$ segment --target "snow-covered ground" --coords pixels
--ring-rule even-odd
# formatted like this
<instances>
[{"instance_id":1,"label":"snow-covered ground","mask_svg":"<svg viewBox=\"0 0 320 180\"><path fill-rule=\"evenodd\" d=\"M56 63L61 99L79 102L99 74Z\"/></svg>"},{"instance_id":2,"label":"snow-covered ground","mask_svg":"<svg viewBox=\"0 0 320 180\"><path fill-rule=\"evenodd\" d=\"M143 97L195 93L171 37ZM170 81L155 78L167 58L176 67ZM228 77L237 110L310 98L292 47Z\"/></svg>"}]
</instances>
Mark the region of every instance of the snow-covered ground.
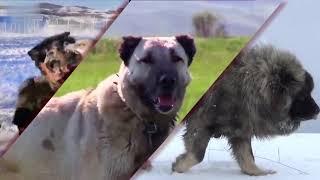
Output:
<instances>
[{"instance_id":1,"label":"snow-covered ground","mask_svg":"<svg viewBox=\"0 0 320 180\"><path fill-rule=\"evenodd\" d=\"M1 157L15 140L18 136L19 131L18 130L17 126L13 125L9 122L3 121L1 122L0 120L0 157Z\"/></svg>"},{"instance_id":2,"label":"snow-covered ground","mask_svg":"<svg viewBox=\"0 0 320 180\"><path fill-rule=\"evenodd\" d=\"M208 180L214 179L225 180L235 179L243 180L252 179L293 180L318 179L320 176L320 157L319 144L320 134L310 134L296 133L289 136L283 136L264 141L254 140L253 143L253 149L257 165L262 168L276 170L277 174L259 177L255 177L242 174L236 162L231 156L226 139L212 139L209 144L204 161L187 172L183 174L171 173L171 165L177 156L184 152L184 147L182 139L183 130L179 130L176 134L171 136L172 139L167 141L167 145L158 150L157 153L152 156L151 161L153 167L150 171L142 170L137 172L133 179L140 180L147 180L151 179L155 180L160 179L189 180L193 179Z\"/></svg>"}]
</instances>

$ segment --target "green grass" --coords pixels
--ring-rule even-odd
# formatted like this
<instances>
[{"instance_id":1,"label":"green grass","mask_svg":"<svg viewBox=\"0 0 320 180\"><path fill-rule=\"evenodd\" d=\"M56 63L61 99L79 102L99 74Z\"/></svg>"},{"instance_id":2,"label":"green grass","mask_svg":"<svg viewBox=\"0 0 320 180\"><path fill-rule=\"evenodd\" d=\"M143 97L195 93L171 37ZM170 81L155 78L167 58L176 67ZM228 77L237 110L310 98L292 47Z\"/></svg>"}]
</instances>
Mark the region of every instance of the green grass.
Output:
<instances>
[{"instance_id":1,"label":"green grass","mask_svg":"<svg viewBox=\"0 0 320 180\"><path fill-rule=\"evenodd\" d=\"M192 81L187 90L187 91L183 106L179 113L179 117L183 118L187 113L195 104L203 94L219 76L222 72L233 59L242 47L246 44L249 39L248 37L236 37L232 38L196 39L197 52L190 69L192 77ZM94 87L101 81L107 77L107 76L117 72L121 61L118 56L117 49L120 41L116 40L105 39L100 41L96 48L92 52L78 67L58 91L56 96L60 96L69 92L90 87Z\"/></svg>"},{"instance_id":2,"label":"green grass","mask_svg":"<svg viewBox=\"0 0 320 180\"><path fill-rule=\"evenodd\" d=\"M117 53L118 41L105 39L106 40L101 40L94 50L91 52L87 58L83 60L77 68L58 91L54 96L60 96L66 93L77 90L90 87L95 87L98 83L104 79L109 75L117 72L120 64L120 60Z\"/></svg>"}]
</instances>

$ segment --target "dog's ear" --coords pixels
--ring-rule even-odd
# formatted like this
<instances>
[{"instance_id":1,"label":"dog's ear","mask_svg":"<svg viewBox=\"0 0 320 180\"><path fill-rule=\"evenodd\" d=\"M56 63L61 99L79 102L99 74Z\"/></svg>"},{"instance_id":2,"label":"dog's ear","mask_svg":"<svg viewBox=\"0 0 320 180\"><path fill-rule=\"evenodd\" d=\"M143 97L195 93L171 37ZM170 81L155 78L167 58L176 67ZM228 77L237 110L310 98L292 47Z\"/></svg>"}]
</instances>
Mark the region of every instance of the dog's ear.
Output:
<instances>
[{"instance_id":1,"label":"dog's ear","mask_svg":"<svg viewBox=\"0 0 320 180\"><path fill-rule=\"evenodd\" d=\"M58 40L67 41L71 43L74 43L75 41L76 40L72 37L70 37L70 32L63 32L65 33L61 33L50 37L48 38L47 39L49 43L50 43L54 41L60 41Z\"/></svg>"},{"instance_id":2,"label":"dog's ear","mask_svg":"<svg viewBox=\"0 0 320 180\"><path fill-rule=\"evenodd\" d=\"M48 49L48 48L52 47L51 46L54 42L58 42L59 44L63 45L65 42L69 44L70 42L71 44L76 42L75 38L74 38L70 36L70 32L65 32L63 33L57 34L49 37L43 40L39 45L40 46L41 46Z\"/></svg>"},{"instance_id":3,"label":"dog's ear","mask_svg":"<svg viewBox=\"0 0 320 180\"><path fill-rule=\"evenodd\" d=\"M70 37L70 32L65 32L61 34L63 37L62 39L64 39L62 40L68 43L71 43L72 44L76 42L75 38L71 36Z\"/></svg>"},{"instance_id":4,"label":"dog's ear","mask_svg":"<svg viewBox=\"0 0 320 180\"><path fill-rule=\"evenodd\" d=\"M45 48L37 46L35 47L29 51L28 50L28 54L33 61L35 61L35 65L39 68L39 64L42 62L44 62L44 60L46 57L46 53Z\"/></svg>"},{"instance_id":5,"label":"dog's ear","mask_svg":"<svg viewBox=\"0 0 320 180\"><path fill-rule=\"evenodd\" d=\"M119 48L119 51L120 57L123 61L126 66L129 64L129 60L133 53L136 47L137 47L139 43L142 39L142 37L126 36L122 38L122 42Z\"/></svg>"},{"instance_id":6,"label":"dog's ear","mask_svg":"<svg viewBox=\"0 0 320 180\"><path fill-rule=\"evenodd\" d=\"M187 35L180 35L175 37L177 41L184 49L186 53L187 54L189 59L188 64L189 65L191 64L194 56L196 52L196 48L195 45L194 40L191 36Z\"/></svg>"},{"instance_id":7,"label":"dog's ear","mask_svg":"<svg viewBox=\"0 0 320 180\"><path fill-rule=\"evenodd\" d=\"M274 71L273 75L273 83L276 83L281 87L286 89L292 85L300 82L305 81L308 85L309 89L312 89L313 85L313 80L310 74L306 71L305 72L305 79L302 79L301 76L293 73L288 71L287 67L284 67L277 71Z\"/></svg>"}]
</instances>

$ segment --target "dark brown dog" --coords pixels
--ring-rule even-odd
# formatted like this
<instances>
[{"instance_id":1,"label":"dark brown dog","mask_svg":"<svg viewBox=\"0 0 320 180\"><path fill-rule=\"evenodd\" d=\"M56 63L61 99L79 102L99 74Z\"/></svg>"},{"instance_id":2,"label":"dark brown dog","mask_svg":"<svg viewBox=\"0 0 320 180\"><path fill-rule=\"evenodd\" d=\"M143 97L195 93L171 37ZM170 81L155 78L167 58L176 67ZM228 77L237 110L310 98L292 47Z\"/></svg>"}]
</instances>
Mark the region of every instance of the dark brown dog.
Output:
<instances>
[{"instance_id":1,"label":"dark brown dog","mask_svg":"<svg viewBox=\"0 0 320 180\"><path fill-rule=\"evenodd\" d=\"M45 39L29 51L28 54L42 73L42 76L29 78L23 82L18 92L18 97L15 114L14 113L13 123L19 127L20 135L42 108L54 94L79 63L82 58L82 54L77 51L76 42L75 38L71 37L69 32L65 32Z\"/></svg>"}]
</instances>

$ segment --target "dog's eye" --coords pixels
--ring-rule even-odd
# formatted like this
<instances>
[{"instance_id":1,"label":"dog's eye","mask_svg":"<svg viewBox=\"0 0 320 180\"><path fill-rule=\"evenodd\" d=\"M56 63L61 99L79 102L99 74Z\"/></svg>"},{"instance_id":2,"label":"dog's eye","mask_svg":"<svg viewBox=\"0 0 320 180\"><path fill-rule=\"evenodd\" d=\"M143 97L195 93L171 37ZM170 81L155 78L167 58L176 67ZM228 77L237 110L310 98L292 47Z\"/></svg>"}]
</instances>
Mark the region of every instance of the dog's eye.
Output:
<instances>
[{"instance_id":1,"label":"dog's eye","mask_svg":"<svg viewBox=\"0 0 320 180\"><path fill-rule=\"evenodd\" d=\"M51 69L52 70L55 68L60 66L60 61L56 60L51 60L48 64L47 62L47 67Z\"/></svg>"},{"instance_id":2,"label":"dog's eye","mask_svg":"<svg viewBox=\"0 0 320 180\"><path fill-rule=\"evenodd\" d=\"M65 41L64 40L63 45L65 47L69 45L69 42Z\"/></svg>"},{"instance_id":3,"label":"dog's eye","mask_svg":"<svg viewBox=\"0 0 320 180\"><path fill-rule=\"evenodd\" d=\"M179 62L183 62L183 59L181 57L177 56L173 56L172 61L176 63Z\"/></svg>"},{"instance_id":4,"label":"dog's eye","mask_svg":"<svg viewBox=\"0 0 320 180\"><path fill-rule=\"evenodd\" d=\"M138 61L148 64L152 64L153 62L152 58L146 57L141 59Z\"/></svg>"}]
</instances>

